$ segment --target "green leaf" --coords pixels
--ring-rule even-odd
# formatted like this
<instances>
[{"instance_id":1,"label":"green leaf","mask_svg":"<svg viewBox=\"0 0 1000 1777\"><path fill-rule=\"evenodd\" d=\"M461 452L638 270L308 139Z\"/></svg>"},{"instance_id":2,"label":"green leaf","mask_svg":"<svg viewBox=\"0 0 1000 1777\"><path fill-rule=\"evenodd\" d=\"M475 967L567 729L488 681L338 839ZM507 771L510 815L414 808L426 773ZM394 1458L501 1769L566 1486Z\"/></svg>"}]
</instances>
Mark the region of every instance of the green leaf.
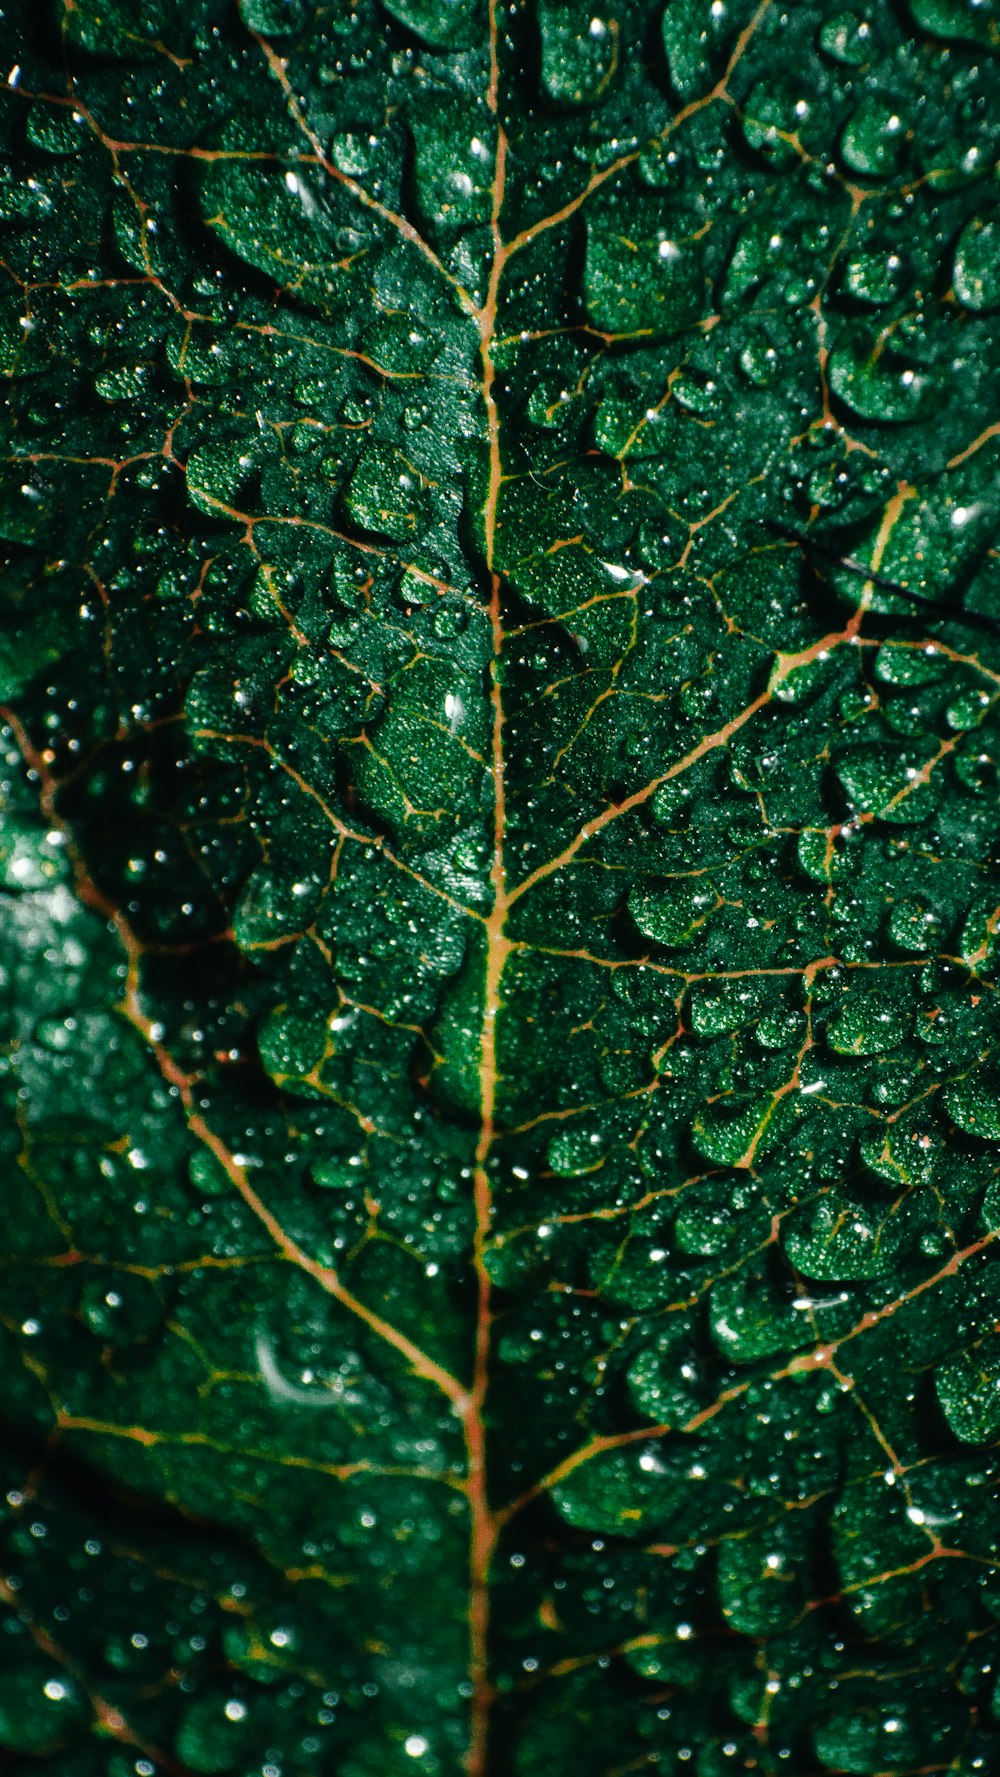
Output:
<instances>
[{"instance_id":1,"label":"green leaf","mask_svg":"<svg viewBox=\"0 0 1000 1777\"><path fill-rule=\"evenodd\" d=\"M0 918L0 1144L3 1150L0 1765L68 1776L588 1777L1000 1770L998 784L1000 753L998 30L995 6L960 0L834 2L447 0L8 0L0 162L0 364L3 368Z\"/></svg>"}]
</instances>

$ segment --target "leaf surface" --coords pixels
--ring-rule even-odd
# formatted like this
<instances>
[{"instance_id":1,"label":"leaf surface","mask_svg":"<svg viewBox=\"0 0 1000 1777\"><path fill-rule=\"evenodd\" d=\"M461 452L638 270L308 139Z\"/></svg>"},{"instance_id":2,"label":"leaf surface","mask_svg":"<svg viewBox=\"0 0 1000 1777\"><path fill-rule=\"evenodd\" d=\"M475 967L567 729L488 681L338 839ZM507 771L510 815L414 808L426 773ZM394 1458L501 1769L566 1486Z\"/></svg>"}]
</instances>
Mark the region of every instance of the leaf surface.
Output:
<instances>
[{"instance_id":1,"label":"leaf surface","mask_svg":"<svg viewBox=\"0 0 1000 1777\"><path fill-rule=\"evenodd\" d=\"M514 1777L996 1770L1000 1393L997 1308L1000 575L997 571L1000 39L992 6L947 0L846 11L828 1L487 5L486 0L142 0L12 1L0 189L4 762L2 831L5 1485L0 1743L9 1765L80 1777L212 1773L251 1777Z\"/></svg>"}]
</instances>

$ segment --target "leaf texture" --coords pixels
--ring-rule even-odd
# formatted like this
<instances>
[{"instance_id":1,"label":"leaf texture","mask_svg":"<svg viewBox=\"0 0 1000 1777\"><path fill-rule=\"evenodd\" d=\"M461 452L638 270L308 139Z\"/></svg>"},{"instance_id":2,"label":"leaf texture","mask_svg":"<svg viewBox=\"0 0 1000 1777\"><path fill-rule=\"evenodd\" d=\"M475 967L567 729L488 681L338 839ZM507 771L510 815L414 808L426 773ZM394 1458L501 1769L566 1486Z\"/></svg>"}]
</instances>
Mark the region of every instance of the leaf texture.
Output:
<instances>
[{"instance_id":1,"label":"leaf texture","mask_svg":"<svg viewBox=\"0 0 1000 1777\"><path fill-rule=\"evenodd\" d=\"M0 1298L5 1394L0 1765L73 1777L342 1777L993 1772L1000 1766L998 1167L1000 337L1000 29L993 4L677 1L461 0L11 0L0 185L4 761L2 833L4 1252Z\"/></svg>"}]
</instances>

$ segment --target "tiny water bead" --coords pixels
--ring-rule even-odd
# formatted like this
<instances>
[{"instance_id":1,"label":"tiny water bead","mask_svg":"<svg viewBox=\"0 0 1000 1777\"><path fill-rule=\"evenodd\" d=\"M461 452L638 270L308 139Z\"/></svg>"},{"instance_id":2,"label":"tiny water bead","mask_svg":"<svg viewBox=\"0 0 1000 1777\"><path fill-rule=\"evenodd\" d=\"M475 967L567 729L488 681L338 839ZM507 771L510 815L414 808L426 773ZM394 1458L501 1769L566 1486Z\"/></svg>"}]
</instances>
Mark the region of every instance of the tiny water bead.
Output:
<instances>
[{"instance_id":1,"label":"tiny water bead","mask_svg":"<svg viewBox=\"0 0 1000 1777\"><path fill-rule=\"evenodd\" d=\"M819 42L823 51L835 61L859 68L871 59L874 48L872 26L866 18L850 11L836 12L822 22L819 33Z\"/></svg>"},{"instance_id":2,"label":"tiny water bead","mask_svg":"<svg viewBox=\"0 0 1000 1777\"><path fill-rule=\"evenodd\" d=\"M554 3L550 0L539 0L538 16L542 48L542 86L548 97L557 102L574 105L596 104L606 95L617 68L619 56L619 22L614 16L607 18L579 4Z\"/></svg>"},{"instance_id":3,"label":"tiny water bead","mask_svg":"<svg viewBox=\"0 0 1000 1777\"><path fill-rule=\"evenodd\" d=\"M234 1770L240 1766L252 1750L253 1741L248 1708L244 1701L232 1697L221 1703L214 1699L205 1699L192 1705L185 1714L177 1738L177 1752L189 1768L207 1777Z\"/></svg>"},{"instance_id":4,"label":"tiny water bead","mask_svg":"<svg viewBox=\"0 0 1000 1777\"><path fill-rule=\"evenodd\" d=\"M973 218L963 229L956 248L953 274L956 297L965 307L974 311L992 311L1000 306L1000 220Z\"/></svg>"},{"instance_id":5,"label":"tiny water bead","mask_svg":"<svg viewBox=\"0 0 1000 1777\"><path fill-rule=\"evenodd\" d=\"M52 1755L76 1741L90 1718L90 1710L85 1697L72 1677L61 1669L48 1664L40 1657L20 1660L16 1655L9 1662L5 1659L5 1671L0 1683L0 1745L8 1752L34 1757Z\"/></svg>"},{"instance_id":6,"label":"tiny water bead","mask_svg":"<svg viewBox=\"0 0 1000 1777\"><path fill-rule=\"evenodd\" d=\"M852 172L871 177L884 176L897 170L904 157L908 131L906 123L891 99L870 97L862 101L845 126L841 139L841 154L846 167Z\"/></svg>"}]
</instances>

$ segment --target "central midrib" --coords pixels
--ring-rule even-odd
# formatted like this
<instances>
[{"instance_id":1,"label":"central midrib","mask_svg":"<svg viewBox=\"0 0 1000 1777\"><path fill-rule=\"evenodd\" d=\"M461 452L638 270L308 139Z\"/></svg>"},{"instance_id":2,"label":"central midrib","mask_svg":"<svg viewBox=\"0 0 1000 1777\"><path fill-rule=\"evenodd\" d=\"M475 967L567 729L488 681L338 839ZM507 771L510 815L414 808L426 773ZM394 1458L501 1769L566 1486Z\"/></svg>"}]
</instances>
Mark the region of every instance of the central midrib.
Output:
<instances>
[{"instance_id":1,"label":"central midrib","mask_svg":"<svg viewBox=\"0 0 1000 1777\"><path fill-rule=\"evenodd\" d=\"M504 637L501 579L494 566L497 508L503 476L493 357L499 286L507 254L500 230L507 143L499 113L499 75L496 0L489 0L490 73L487 102L497 128L491 211L492 248L486 297L477 315L480 334L481 386L489 443L489 473L483 516L485 566L490 578L489 614L492 636L490 695L492 717L491 770L493 789L492 902L485 929L486 945L479 1055L480 1128L474 1164L474 1267L478 1286L473 1374L466 1424L470 1526L469 1650L472 1697L467 1767L471 1777L488 1777L490 1713L494 1694L489 1668L490 1568L499 1528L490 1503L486 1451L485 1406L490 1377L492 1318L491 1287L485 1251L491 1228L493 1206L489 1167L494 1138L498 1076L496 1036L503 973L510 946L505 930L508 903L504 860L505 802L502 693L500 664Z\"/></svg>"}]
</instances>

